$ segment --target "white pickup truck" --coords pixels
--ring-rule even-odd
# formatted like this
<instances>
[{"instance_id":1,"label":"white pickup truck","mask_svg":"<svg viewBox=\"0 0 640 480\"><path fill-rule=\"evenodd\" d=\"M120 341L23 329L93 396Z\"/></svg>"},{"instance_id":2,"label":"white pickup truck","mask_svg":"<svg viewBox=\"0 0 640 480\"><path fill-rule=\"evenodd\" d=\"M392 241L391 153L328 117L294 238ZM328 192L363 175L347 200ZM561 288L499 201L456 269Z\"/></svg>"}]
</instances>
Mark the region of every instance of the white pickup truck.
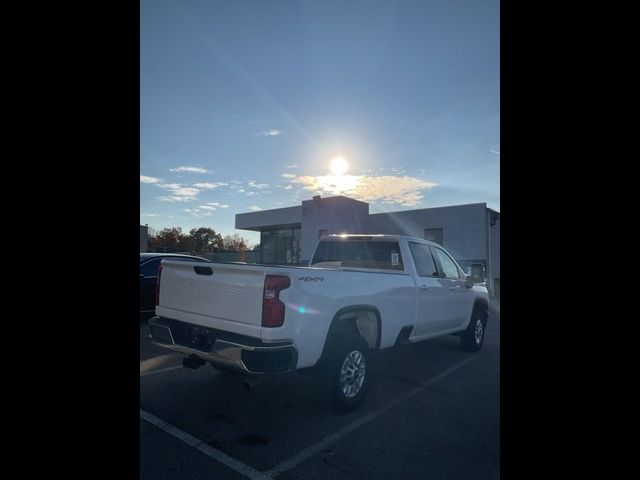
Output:
<instances>
[{"instance_id":1,"label":"white pickup truck","mask_svg":"<svg viewBox=\"0 0 640 480\"><path fill-rule=\"evenodd\" d=\"M420 341L446 334L457 334L466 350L477 352L483 344L488 310L488 295L485 287L474 283L441 246L421 239L395 235L330 235L321 238L308 267L221 263L198 263L163 260L160 269L155 314L149 321L151 338L155 344L186 354L183 365L192 369L209 362L216 368L239 371L247 375L259 375L289 372L312 367L325 379L331 402L337 409L348 410L357 406L364 397L370 376L367 372L371 352L399 344Z\"/></svg>"}]
</instances>

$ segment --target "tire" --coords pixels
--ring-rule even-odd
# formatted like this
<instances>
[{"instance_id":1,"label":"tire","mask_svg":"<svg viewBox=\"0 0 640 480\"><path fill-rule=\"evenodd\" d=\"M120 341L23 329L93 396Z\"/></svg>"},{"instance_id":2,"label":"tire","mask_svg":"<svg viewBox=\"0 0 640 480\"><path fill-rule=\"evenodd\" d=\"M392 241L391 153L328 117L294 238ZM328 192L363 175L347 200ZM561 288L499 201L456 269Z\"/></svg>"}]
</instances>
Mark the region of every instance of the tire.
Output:
<instances>
[{"instance_id":1,"label":"tire","mask_svg":"<svg viewBox=\"0 0 640 480\"><path fill-rule=\"evenodd\" d=\"M460 338L462 348L471 352L478 352L482 347L484 342L487 320L487 316L485 311L474 309L469 326L461 333Z\"/></svg>"},{"instance_id":2,"label":"tire","mask_svg":"<svg viewBox=\"0 0 640 480\"><path fill-rule=\"evenodd\" d=\"M355 409L362 401L369 386L370 372L370 357L368 343L358 335L349 334L331 339L324 369L329 408L337 412L346 412Z\"/></svg>"}]
</instances>

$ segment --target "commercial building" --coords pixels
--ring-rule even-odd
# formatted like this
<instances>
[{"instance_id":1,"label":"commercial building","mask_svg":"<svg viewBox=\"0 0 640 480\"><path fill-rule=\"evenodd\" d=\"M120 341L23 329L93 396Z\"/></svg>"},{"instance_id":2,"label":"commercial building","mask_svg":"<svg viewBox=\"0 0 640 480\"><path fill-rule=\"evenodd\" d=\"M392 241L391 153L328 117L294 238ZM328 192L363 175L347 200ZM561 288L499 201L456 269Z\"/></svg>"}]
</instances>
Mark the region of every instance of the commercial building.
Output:
<instances>
[{"instance_id":1,"label":"commercial building","mask_svg":"<svg viewBox=\"0 0 640 480\"><path fill-rule=\"evenodd\" d=\"M148 226L146 225L140 225L140 253L147 252L148 240L149 236L148 231Z\"/></svg>"},{"instance_id":2,"label":"commercial building","mask_svg":"<svg viewBox=\"0 0 640 480\"><path fill-rule=\"evenodd\" d=\"M323 198L318 196L302 202L299 206L236 214L235 228L261 232L259 263L296 264L307 264L320 237L327 234L358 233L402 234L431 240L445 247L464 269L475 263L481 263L486 267L487 283L491 295L499 295L500 275L500 213L481 203L370 214L368 203L342 196Z\"/></svg>"}]
</instances>

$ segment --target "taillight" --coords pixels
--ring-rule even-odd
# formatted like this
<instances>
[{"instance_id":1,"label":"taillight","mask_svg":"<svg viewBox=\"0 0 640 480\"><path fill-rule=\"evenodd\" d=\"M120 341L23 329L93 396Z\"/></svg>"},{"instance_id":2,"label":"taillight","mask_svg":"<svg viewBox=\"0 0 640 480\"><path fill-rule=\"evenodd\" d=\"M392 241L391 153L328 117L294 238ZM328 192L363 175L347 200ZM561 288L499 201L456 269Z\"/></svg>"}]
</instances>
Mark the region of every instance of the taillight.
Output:
<instances>
[{"instance_id":1,"label":"taillight","mask_svg":"<svg viewBox=\"0 0 640 480\"><path fill-rule=\"evenodd\" d=\"M262 327L281 327L284 321L285 309L285 305L280 301L279 296L280 291L290 287L290 278L286 276L272 275L266 275L264 286L263 302L262 309Z\"/></svg>"},{"instance_id":2,"label":"taillight","mask_svg":"<svg viewBox=\"0 0 640 480\"><path fill-rule=\"evenodd\" d=\"M162 264L161 264L158 269L157 276L156 292L155 299L155 304L159 306L160 296L160 283L162 268Z\"/></svg>"}]
</instances>

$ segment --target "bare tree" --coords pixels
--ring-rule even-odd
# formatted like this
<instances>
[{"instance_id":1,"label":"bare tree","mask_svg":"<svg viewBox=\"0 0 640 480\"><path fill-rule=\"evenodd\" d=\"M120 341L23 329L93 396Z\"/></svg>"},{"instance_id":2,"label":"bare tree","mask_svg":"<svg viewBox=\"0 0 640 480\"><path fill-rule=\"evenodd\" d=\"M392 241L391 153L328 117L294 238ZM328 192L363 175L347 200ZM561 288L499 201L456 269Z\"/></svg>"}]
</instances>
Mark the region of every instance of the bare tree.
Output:
<instances>
[{"instance_id":1,"label":"bare tree","mask_svg":"<svg viewBox=\"0 0 640 480\"><path fill-rule=\"evenodd\" d=\"M246 261L246 251L250 249L250 245L248 240L237 234L227 235L223 237L223 251L237 251L239 254L239 261Z\"/></svg>"}]
</instances>

